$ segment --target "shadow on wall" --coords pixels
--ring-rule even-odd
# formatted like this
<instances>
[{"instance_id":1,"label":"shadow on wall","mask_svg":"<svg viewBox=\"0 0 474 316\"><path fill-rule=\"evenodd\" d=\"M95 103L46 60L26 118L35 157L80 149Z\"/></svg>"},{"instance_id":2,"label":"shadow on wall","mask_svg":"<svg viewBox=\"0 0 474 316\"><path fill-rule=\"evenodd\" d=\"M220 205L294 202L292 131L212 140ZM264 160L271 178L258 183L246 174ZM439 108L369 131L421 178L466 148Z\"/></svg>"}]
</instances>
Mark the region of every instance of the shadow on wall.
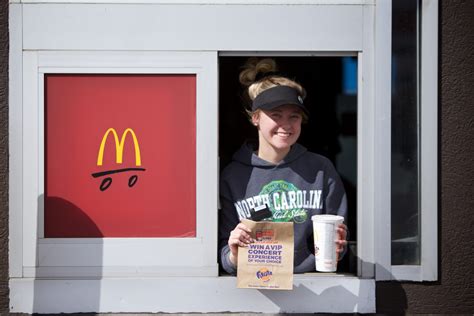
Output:
<instances>
[{"instance_id":1,"label":"shadow on wall","mask_svg":"<svg viewBox=\"0 0 474 316\"><path fill-rule=\"evenodd\" d=\"M61 234L61 227L56 227L54 236L48 236L48 214L60 212L67 213L69 218L74 220L74 225L88 228L84 235L103 236L99 228L84 211L69 201L58 197L48 197L42 204L43 196L39 200L39 212L45 214L45 235L48 239L39 240L37 247L37 275L31 295L32 306L31 310L36 313L92 312L88 315L97 315L93 313L100 309L100 287L102 275L103 242L101 238L88 239L87 253L83 253L76 247L71 247L67 240L60 237L71 238ZM60 267L56 266L52 269L53 264L57 265L58 260L62 263L70 264L70 266ZM83 281L71 283L67 279L80 279L84 277ZM46 240L57 242L52 250L51 244L45 243ZM64 248L59 244L64 241ZM43 213L43 205L47 211ZM67 227L71 227L68 223Z\"/></svg>"},{"instance_id":2,"label":"shadow on wall","mask_svg":"<svg viewBox=\"0 0 474 316\"><path fill-rule=\"evenodd\" d=\"M384 314L402 314L404 315L407 311L408 306L406 293L402 286L401 281L380 281L376 283L376 312ZM383 274L386 274L387 270L377 264L377 268L381 270Z\"/></svg>"},{"instance_id":3,"label":"shadow on wall","mask_svg":"<svg viewBox=\"0 0 474 316\"><path fill-rule=\"evenodd\" d=\"M280 308L280 311L289 312L297 310L302 301L309 302L314 302L314 309L317 310L319 302L330 303L336 310L339 303L341 305L341 297L333 293L344 293L344 304L350 304L355 312L359 302L364 298L360 296L368 292L365 288L360 288L354 292L339 285L325 289L321 293L317 294L303 285L295 285L292 291L280 291L260 290L261 293L272 301L276 305ZM400 282L387 281L389 282L376 282L375 296L376 302L376 313L401 314L405 314L407 307L407 296ZM317 278L314 279L317 283Z\"/></svg>"},{"instance_id":4,"label":"shadow on wall","mask_svg":"<svg viewBox=\"0 0 474 316\"><path fill-rule=\"evenodd\" d=\"M44 225L45 235L49 238L86 238L89 236L94 236L103 237L102 233L98 227L86 213L70 201L57 197L46 197L44 205L45 207L45 216ZM74 230L73 235L71 235L70 227L75 227Z\"/></svg>"},{"instance_id":5,"label":"shadow on wall","mask_svg":"<svg viewBox=\"0 0 474 316\"><path fill-rule=\"evenodd\" d=\"M317 310L319 304L327 305L328 303L337 310L337 305L340 304L340 298L333 293L343 293L344 301L345 299L344 305L349 304L354 311L359 301L359 297L344 287L340 285L328 288L324 290L319 294L314 293L312 290L303 285L295 285L292 291L281 291L259 290L264 295L280 308L281 311L290 312L299 310L302 301L307 302L313 302L315 310Z\"/></svg>"},{"instance_id":6,"label":"shadow on wall","mask_svg":"<svg viewBox=\"0 0 474 316\"><path fill-rule=\"evenodd\" d=\"M382 282L376 282L376 309L377 313L388 314L405 314L407 310L408 306L407 300L407 296L400 282L394 281L386 281Z\"/></svg>"}]
</instances>

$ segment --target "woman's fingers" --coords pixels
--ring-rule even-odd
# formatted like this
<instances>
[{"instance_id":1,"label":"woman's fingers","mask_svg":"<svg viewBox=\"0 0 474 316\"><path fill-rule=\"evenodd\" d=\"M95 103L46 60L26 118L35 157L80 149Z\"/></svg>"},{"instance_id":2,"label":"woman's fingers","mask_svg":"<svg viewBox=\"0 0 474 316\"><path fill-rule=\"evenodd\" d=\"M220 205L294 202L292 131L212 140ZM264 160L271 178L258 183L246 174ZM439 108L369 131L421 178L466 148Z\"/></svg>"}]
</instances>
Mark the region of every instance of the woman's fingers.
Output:
<instances>
[{"instance_id":1,"label":"woman's fingers","mask_svg":"<svg viewBox=\"0 0 474 316\"><path fill-rule=\"evenodd\" d=\"M346 237L347 239L347 227L346 225L341 223L338 227L337 230L338 238L339 239L335 240L336 244L336 252L339 254L343 252L344 250L344 248L347 244Z\"/></svg>"},{"instance_id":2,"label":"woman's fingers","mask_svg":"<svg viewBox=\"0 0 474 316\"><path fill-rule=\"evenodd\" d=\"M251 239L247 239L242 237L236 236L234 236L229 238L229 242L228 242L230 246L234 245L238 245L242 247L244 247L249 244L252 243Z\"/></svg>"},{"instance_id":3,"label":"woman's fingers","mask_svg":"<svg viewBox=\"0 0 474 316\"><path fill-rule=\"evenodd\" d=\"M228 242L229 246L239 246L244 247L251 243L255 242L254 241L249 234L251 230L243 224L239 223L233 231L232 230Z\"/></svg>"},{"instance_id":4,"label":"woman's fingers","mask_svg":"<svg viewBox=\"0 0 474 316\"><path fill-rule=\"evenodd\" d=\"M240 223L236 226L236 230L237 228L248 233L251 233L251 230L246 226L242 223Z\"/></svg>"},{"instance_id":5,"label":"woman's fingers","mask_svg":"<svg viewBox=\"0 0 474 316\"><path fill-rule=\"evenodd\" d=\"M252 243L253 241L250 235L247 233L239 229L237 229L231 232L231 238L234 238L246 243Z\"/></svg>"},{"instance_id":6,"label":"woman's fingers","mask_svg":"<svg viewBox=\"0 0 474 316\"><path fill-rule=\"evenodd\" d=\"M340 224L337 229L337 233L339 234L341 240L346 240L347 236L347 226L344 224Z\"/></svg>"},{"instance_id":7,"label":"woman's fingers","mask_svg":"<svg viewBox=\"0 0 474 316\"><path fill-rule=\"evenodd\" d=\"M344 247L347 245L347 241L345 240L337 240L335 241L336 245L336 251L338 254L343 252L344 251Z\"/></svg>"},{"instance_id":8,"label":"woman's fingers","mask_svg":"<svg viewBox=\"0 0 474 316\"><path fill-rule=\"evenodd\" d=\"M343 246L347 245L347 241L345 240L336 240L336 242L335 240L336 244L341 245L339 246Z\"/></svg>"},{"instance_id":9,"label":"woman's fingers","mask_svg":"<svg viewBox=\"0 0 474 316\"><path fill-rule=\"evenodd\" d=\"M247 244L239 240L234 240L232 243L229 239L229 244L230 244L242 247L246 247L247 245Z\"/></svg>"}]
</instances>

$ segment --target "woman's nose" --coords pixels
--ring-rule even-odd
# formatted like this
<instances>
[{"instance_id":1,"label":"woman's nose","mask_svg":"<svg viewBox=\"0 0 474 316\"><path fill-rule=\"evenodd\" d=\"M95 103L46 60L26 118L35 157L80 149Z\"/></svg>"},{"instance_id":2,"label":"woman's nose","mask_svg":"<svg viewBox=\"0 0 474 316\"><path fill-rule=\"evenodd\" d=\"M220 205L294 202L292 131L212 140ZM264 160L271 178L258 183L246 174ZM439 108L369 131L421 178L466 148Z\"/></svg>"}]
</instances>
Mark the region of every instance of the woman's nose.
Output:
<instances>
[{"instance_id":1,"label":"woman's nose","mask_svg":"<svg viewBox=\"0 0 474 316\"><path fill-rule=\"evenodd\" d=\"M291 124L290 119L286 117L282 117L282 119L280 121L280 125L283 127L289 127Z\"/></svg>"}]
</instances>

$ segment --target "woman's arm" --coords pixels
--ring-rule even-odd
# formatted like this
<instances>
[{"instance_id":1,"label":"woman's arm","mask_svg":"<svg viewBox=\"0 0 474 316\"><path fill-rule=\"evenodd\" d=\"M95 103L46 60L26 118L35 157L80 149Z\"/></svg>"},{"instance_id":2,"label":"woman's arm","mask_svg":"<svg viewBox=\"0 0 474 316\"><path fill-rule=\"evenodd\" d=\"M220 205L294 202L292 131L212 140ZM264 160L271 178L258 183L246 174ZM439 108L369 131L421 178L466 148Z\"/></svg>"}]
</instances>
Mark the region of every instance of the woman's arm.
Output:
<instances>
[{"instance_id":1,"label":"woman's arm","mask_svg":"<svg viewBox=\"0 0 474 316\"><path fill-rule=\"evenodd\" d=\"M228 242L231 232L238 224L239 220L235 211L233 211L233 206L231 202L225 196L221 195L220 199L219 222L219 257L222 268L226 271L231 274L236 274L236 264L230 260L230 256L231 252Z\"/></svg>"}]
</instances>

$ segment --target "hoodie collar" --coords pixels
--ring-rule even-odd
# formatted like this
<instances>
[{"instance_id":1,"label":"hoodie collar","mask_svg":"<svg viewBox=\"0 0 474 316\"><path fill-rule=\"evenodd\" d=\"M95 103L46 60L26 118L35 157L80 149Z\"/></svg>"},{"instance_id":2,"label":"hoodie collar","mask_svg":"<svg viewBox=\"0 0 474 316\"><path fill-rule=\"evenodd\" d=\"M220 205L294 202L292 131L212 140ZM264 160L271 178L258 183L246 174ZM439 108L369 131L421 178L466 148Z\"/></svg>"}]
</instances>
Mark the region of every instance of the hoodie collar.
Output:
<instances>
[{"instance_id":1,"label":"hoodie collar","mask_svg":"<svg viewBox=\"0 0 474 316\"><path fill-rule=\"evenodd\" d=\"M284 166L292 162L302 156L308 150L303 146L296 143L292 146L289 152L282 161L276 164L267 161L260 158L255 152L258 147L258 143L254 141L246 141L241 147L233 156L233 160L239 162L243 164L250 165L255 167L272 168Z\"/></svg>"}]
</instances>

